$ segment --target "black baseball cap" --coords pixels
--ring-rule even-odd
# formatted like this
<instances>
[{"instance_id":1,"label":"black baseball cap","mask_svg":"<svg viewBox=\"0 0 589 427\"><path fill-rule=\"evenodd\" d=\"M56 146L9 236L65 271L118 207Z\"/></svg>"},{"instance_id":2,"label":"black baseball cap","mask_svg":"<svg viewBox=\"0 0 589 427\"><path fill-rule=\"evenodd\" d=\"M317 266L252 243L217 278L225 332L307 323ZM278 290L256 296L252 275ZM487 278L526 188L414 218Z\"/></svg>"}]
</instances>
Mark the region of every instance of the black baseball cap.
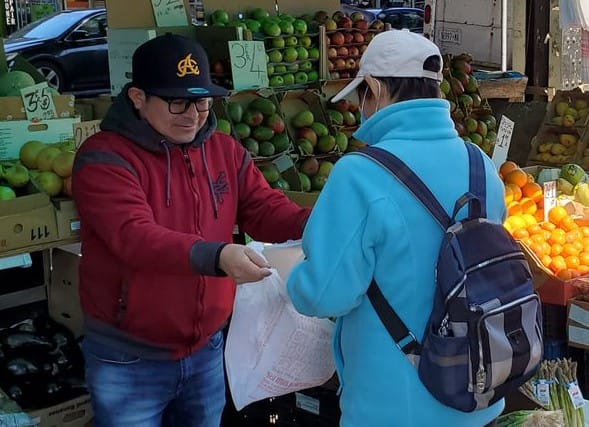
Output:
<instances>
[{"instance_id":1,"label":"black baseball cap","mask_svg":"<svg viewBox=\"0 0 589 427\"><path fill-rule=\"evenodd\" d=\"M132 58L132 85L157 96L176 98L221 97L228 95L228 90L211 82L209 62L205 50L195 40L176 34L167 33L152 39L139 46L135 51Z\"/></svg>"}]
</instances>

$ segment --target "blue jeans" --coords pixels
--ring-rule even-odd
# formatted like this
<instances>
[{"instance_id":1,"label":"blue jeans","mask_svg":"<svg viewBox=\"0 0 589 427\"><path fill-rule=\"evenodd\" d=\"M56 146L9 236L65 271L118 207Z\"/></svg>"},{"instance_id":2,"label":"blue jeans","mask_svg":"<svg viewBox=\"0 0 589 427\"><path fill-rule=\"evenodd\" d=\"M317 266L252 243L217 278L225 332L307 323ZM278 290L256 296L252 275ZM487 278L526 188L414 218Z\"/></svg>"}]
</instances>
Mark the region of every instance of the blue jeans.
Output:
<instances>
[{"instance_id":1,"label":"blue jeans","mask_svg":"<svg viewBox=\"0 0 589 427\"><path fill-rule=\"evenodd\" d=\"M210 339L209 344L197 352L179 361L162 361L144 360L98 343L90 339L84 339L83 346L86 368L86 379L90 393L95 416L94 427L219 427L225 403L225 391L223 357L223 332L218 332Z\"/></svg>"}]
</instances>

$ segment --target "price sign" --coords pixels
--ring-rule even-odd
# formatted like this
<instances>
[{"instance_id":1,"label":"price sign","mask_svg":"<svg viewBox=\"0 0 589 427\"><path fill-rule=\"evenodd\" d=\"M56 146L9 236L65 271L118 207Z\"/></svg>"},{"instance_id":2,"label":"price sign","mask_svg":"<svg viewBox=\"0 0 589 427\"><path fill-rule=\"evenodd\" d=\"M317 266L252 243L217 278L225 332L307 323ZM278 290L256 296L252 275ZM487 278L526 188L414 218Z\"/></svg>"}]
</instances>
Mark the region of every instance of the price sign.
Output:
<instances>
[{"instance_id":1,"label":"price sign","mask_svg":"<svg viewBox=\"0 0 589 427\"><path fill-rule=\"evenodd\" d=\"M73 124L73 130L75 149L77 150L85 141L89 137L100 131L100 120L95 120L91 121L85 121Z\"/></svg>"},{"instance_id":2,"label":"price sign","mask_svg":"<svg viewBox=\"0 0 589 427\"><path fill-rule=\"evenodd\" d=\"M568 384L567 389L572 402L575 409L578 409L584 406L584 399L581 391L576 381L572 383Z\"/></svg>"},{"instance_id":3,"label":"price sign","mask_svg":"<svg viewBox=\"0 0 589 427\"><path fill-rule=\"evenodd\" d=\"M502 115L499 126L495 143L492 159L497 168L497 169L506 161L512 136L514 128L514 122L508 118L506 116Z\"/></svg>"},{"instance_id":4,"label":"price sign","mask_svg":"<svg viewBox=\"0 0 589 427\"><path fill-rule=\"evenodd\" d=\"M229 47L234 89L238 90L269 87L269 82L267 71L266 54L263 41L228 41Z\"/></svg>"},{"instance_id":5,"label":"price sign","mask_svg":"<svg viewBox=\"0 0 589 427\"><path fill-rule=\"evenodd\" d=\"M544 380L539 380L537 384L536 385L536 396L540 403L547 405L550 403L549 384Z\"/></svg>"},{"instance_id":6,"label":"price sign","mask_svg":"<svg viewBox=\"0 0 589 427\"><path fill-rule=\"evenodd\" d=\"M544 198L544 221L548 221L548 215L551 209L557 205L557 181L550 181L543 184Z\"/></svg>"},{"instance_id":7,"label":"price sign","mask_svg":"<svg viewBox=\"0 0 589 427\"><path fill-rule=\"evenodd\" d=\"M155 20L158 27L183 26L189 25L186 11L183 0L151 0L154 13Z\"/></svg>"},{"instance_id":8,"label":"price sign","mask_svg":"<svg viewBox=\"0 0 589 427\"><path fill-rule=\"evenodd\" d=\"M24 104L27 120L44 120L56 118L57 114L51 92L46 82L44 82L25 88L21 89L21 96Z\"/></svg>"}]
</instances>

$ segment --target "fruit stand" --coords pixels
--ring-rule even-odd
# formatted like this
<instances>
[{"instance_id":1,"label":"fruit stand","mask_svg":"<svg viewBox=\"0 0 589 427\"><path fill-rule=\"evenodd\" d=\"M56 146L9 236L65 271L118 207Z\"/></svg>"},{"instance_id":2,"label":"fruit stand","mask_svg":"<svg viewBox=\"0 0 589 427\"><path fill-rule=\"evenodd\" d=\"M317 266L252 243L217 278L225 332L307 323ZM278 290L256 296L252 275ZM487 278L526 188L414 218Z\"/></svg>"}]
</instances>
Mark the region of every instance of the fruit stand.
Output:
<instances>
[{"instance_id":1,"label":"fruit stand","mask_svg":"<svg viewBox=\"0 0 589 427\"><path fill-rule=\"evenodd\" d=\"M319 9L310 2L257 1L254 7L244 8L232 1L203 2L208 26L192 26L186 1L186 12L165 24L148 0L131 0L108 5L111 94L92 99L79 99L51 91L37 75L13 67L0 75L0 282L23 282L17 291L0 293L0 330L28 320L26 315L15 315L12 311L24 305L39 316L38 303L47 308L47 325L54 321L67 326L67 339L78 339L81 332L81 315L77 300L77 266L81 257L78 242L80 224L71 193L71 176L75 150L94 132L114 96L130 78L130 58L136 46L167 31L200 39L210 59L214 81L230 90L228 98L215 100L213 109L218 119L217 130L234 137L245 147L269 184L302 206L313 206L336 163L343 156L364 146L352 136L360 124L359 99L354 95L333 105L329 100L356 75L363 52L375 35L387 29L382 21L367 22L360 13L347 16L339 10L339 3L327 2ZM544 304L545 354L547 359L575 357L578 382L585 393L589 393L584 350L589 348L589 325L582 313L589 310L589 179L589 95L575 90L558 92L548 105L540 127L528 140L511 142L525 145L529 152L525 165L502 159L499 173L504 181L507 213L505 228L519 241L534 274L536 288ZM522 103L527 80L522 74L497 75L477 70L476 59L467 54L444 56L442 95L447 100L457 133L493 157L502 118L493 112L493 97ZM224 426L264 426L279 418L288 426L337 426L339 417L336 379L323 386L256 403L237 413L228 403ZM43 400L29 399L40 392L0 382L0 397L17 405L9 410L40 418L40 426L61 425L84 427L92 418L88 395L70 379L67 387L60 381L53 390L47 383ZM31 87L39 97L51 97L51 108L27 116L26 98L21 91ZM246 62L256 74L245 76L237 58L240 49L246 61L259 52L265 69L255 68L260 62ZM22 265L40 273L32 288L21 275ZM79 353L71 352L68 373L79 373ZM527 403L536 409L542 407L532 387ZM525 409L519 402L509 409ZM547 362L545 370L555 368Z\"/></svg>"}]
</instances>

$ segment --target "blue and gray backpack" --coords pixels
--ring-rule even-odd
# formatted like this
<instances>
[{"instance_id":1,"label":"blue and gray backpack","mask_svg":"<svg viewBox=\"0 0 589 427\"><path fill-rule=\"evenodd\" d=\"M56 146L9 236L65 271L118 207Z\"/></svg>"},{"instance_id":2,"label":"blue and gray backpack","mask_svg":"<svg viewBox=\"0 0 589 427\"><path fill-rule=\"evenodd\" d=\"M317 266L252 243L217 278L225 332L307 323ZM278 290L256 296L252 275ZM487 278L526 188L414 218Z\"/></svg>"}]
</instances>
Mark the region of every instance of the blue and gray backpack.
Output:
<instances>
[{"instance_id":1,"label":"blue and gray backpack","mask_svg":"<svg viewBox=\"0 0 589 427\"><path fill-rule=\"evenodd\" d=\"M533 376L541 361L543 349L542 334L541 303L534 291L532 276L524 255L518 245L502 225L486 220L486 188L484 163L480 149L466 142L470 164L470 190L457 200L451 218L429 189L405 163L388 151L375 147L367 147L356 153L371 159L390 171L431 213L445 231L436 267L436 289L433 308L422 340L418 340L397 315L373 279L368 291L369 300L397 346L417 368L421 381L435 398L447 406L466 412L487 408ZM457 220L456 216L463 206L469 206L467 219Z\"/></svg>"}]
</instances>

